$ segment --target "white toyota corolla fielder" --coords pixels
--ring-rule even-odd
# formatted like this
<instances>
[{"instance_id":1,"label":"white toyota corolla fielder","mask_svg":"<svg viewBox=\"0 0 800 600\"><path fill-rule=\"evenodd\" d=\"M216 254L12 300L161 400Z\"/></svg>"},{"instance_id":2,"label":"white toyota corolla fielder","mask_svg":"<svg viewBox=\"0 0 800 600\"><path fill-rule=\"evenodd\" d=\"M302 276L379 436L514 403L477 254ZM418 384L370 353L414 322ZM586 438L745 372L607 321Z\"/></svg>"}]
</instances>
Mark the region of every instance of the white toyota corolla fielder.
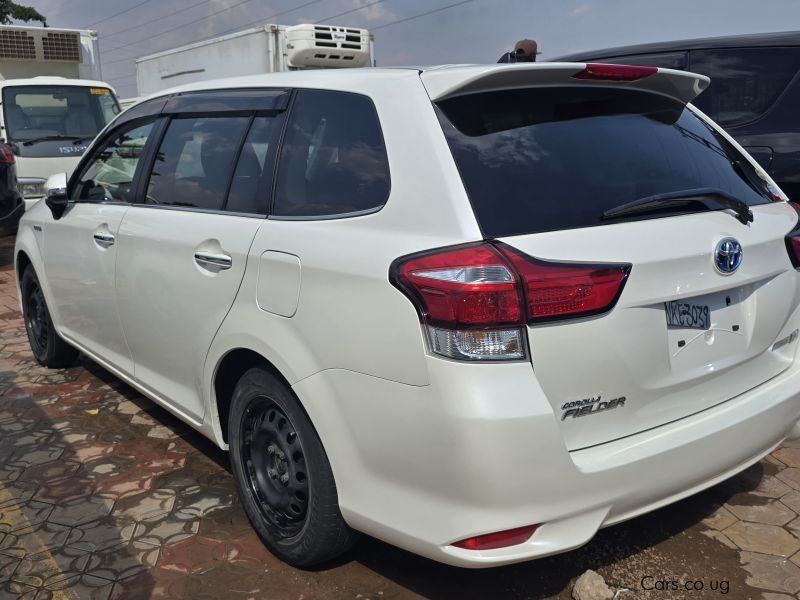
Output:
<instances>
[{"instance_id":1,"label":"white toyota corolla fielder","mask_svg":"<svg viewBox=\"0 0 800 600\"><path fill-rule=\"evenodd\" d=\"M38 361L49 367L65 367L81 351L230 451L234 477L247 515L269 549L288 563L310 566L345 551L358 530L441 562L470 567L507 564L568 550L586 543L598 530L705 489L756 462L798 428L800 369L797 360L800 291L798 213L762 169L724 132L688 103L709 84L701 75L655 68L565 63L297 72L202 83L163 93L126 110L99 135L70 179L51 177L47 200L24 215L16 243L16 269L30 345Z\"/></svg>"}]
</instances>

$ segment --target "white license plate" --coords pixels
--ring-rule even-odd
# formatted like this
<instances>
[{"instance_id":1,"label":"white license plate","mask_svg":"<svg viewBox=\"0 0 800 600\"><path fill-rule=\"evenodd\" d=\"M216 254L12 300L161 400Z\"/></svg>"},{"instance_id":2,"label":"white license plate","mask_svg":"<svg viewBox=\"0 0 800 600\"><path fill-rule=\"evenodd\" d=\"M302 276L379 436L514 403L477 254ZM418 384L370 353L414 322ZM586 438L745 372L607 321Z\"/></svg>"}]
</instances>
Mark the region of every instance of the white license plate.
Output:
<instances>
[{"instance_id":1,"label":"white license plate","mask_svg":"<svg viewBox=\"0 0 800 600\"><path fill-rule=\"evenodd\" d=\"M665 302L665 310L668 327L697 329L706 330L710 329L710 311L707 305L694 304L686 302L675 301Z\"/></svg>"}]
</instances>

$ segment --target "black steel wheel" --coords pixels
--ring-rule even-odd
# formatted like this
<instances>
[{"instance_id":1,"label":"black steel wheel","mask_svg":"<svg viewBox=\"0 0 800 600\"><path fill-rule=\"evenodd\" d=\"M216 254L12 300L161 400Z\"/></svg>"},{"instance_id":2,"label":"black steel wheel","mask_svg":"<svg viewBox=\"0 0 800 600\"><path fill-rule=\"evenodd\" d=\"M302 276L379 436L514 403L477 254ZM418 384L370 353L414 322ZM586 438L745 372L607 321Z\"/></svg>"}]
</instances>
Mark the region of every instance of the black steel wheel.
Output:
<instances>
[{"instance_id":1,"label":"black steel wheel","mask_svg":"<svg viewBox=\"0 0 800 600\"><path fill-rule=\"evenodd\" d=\"M60 337L53 324L41 285L32 266L28 266L23 273L20 283L20 287L24 320L27 334L33 355L40 364L50 368L61 368L71 365L77 357L78 351L67 343Z\"/></svg>"},{"instance_id":2,"label":"black steel wheel","mask_svg":"<svg viewBox=\"0 0 800 600\"><path fill-rule=\"evenodd\" d=\"M262 516L278 537L288 538L298 534L304 524L308 506L308 493L309 483L302 444L293 425L282 409L267 397L256 397L249 405L242 421L242 455L245 461L245 471L251 491L258 500Z\"/></svg>"},{"instance_id":3,"label":"black steel wheel","mask_svg":"<svg viewBox=\"0 0 800 600\"><path fill-rule=\"evenodd\" d=\"M327 456L317 433L297 398L283 381L266 368L255 367L247 371L238 382L233 393L229 415L228 434L232 468L240 499L251 523L268 549L279 558L294 566L307 567L327 561L343 553L354 543L357 534L346 525L339 509L335 482Z\"/></svg>"},{"instance_id":4,"label":"black steel wheel","mask_svg":"<svg viewBox=\"0 0 800 600\"><path fill-rule=\"evenodd\" d=\"M26 309L25 322L28 333L30 343L35 354L39 355L45 353L47 348L48 338L50 331L46 302L41 288L38 281L34 280L29 285L23 300Z\"/></svg>"}]
</instances>

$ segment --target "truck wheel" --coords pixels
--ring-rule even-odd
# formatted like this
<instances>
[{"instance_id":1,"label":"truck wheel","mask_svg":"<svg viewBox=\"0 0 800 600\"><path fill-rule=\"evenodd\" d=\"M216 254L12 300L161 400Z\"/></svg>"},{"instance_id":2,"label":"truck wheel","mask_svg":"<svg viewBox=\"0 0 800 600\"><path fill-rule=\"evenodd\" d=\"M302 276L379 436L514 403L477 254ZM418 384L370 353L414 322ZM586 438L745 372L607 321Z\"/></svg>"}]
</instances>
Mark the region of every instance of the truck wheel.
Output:
<instances>
[{"instance_id":1,"label":"truck wheel","mask_svg":"<svg viewBox=\"0 0 800 600\"><path fill-rule=\"evenodd\" d=\"M66 343L59 335L54 326L38 279L32 266L28 266L24 271L20 284L22 300L23 315L30 346L35 359L42 365L49 368L61 368L69 366L74 363L79 353L78 350Z\"/></svg>"},{"instance_id":2,"label":"truck wheel","mask_svg":"<svg viewBox=\"0 0 800 600\"><path fill-rule=\"evenodd\" d=\"M247 371L236 385L231 404L228 433L232 466L239 496L250 521L267 548L280 559L293 566L306 567L327 561L345 552L354 543L356 535L345 523L339 509L336 487L330 465L320 439L297 399L287 386L267 370L257 367Z\"/></svg>"}]
</instances>

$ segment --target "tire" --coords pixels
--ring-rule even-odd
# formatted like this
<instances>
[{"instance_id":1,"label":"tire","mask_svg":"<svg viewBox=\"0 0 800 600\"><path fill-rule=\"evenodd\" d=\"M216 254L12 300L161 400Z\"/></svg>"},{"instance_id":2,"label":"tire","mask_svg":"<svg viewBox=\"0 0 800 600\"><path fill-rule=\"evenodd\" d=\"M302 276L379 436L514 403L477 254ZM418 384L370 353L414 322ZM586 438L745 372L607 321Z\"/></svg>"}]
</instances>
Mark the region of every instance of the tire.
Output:
<instances>
[{"instance_id":1,"label":"tire","mask_svg":"<svg viewBox=\"0 0 800 600\"><path fill-rule=\"evenodd\" d=\"M239 495L249 520L267 548L284 562L297 567L308 567L331 560L348 550L354 544L357 534L347 526L339 510L336 486L328 459L318 435L296 397L286 385L266 369L256 367L247 371L238 382L234 391L229 415L228 436L233 473Z\"/></svg>"},{"instance_id":2,"label":"tire","mask_svg":"<svg viewBox=\"0 0 800 600\"><path fill-rule=\"evenodd\" d=\"M30 346L35 359L42 365L49 368L60 368L67 367L73 364L79 354L78 350L66 343L58 334L53 324L40 283L33 267L29 266L24 270L20 284L24 322Z\"/></svg>"}]
</instances>

